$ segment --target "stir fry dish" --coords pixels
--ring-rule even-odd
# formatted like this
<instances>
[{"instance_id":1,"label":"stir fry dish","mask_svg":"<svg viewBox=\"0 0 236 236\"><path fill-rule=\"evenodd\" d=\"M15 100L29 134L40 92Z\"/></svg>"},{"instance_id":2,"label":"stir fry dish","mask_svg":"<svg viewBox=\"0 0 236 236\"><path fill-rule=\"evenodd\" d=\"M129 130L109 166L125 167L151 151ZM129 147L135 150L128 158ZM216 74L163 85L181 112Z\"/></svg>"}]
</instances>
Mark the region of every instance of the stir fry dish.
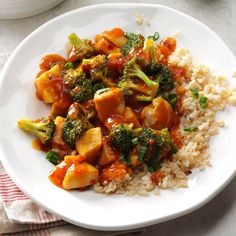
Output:
<instances>
[{"instance_id":1,"label":"stir fry dish","mask_svg":"<svg viewBox=\"0 0 236 236\"><path fill-rule=\"evenodd\" d=\"M192 135L198 132L199 126L182 127L182 120L187 117L186 111L185 96L190 97L204 113L207 109L208 98L202 94L199 87L186 88L192 80L185 66L181 66L176 63L171 63L170 57L176 52L176 38L170 37L160 40L157 32L146 37L138 33L126 32L119 28L113 28L95 36L93 40L81 39L76 33L71 33L68 37L69 41L66 46L67 58L55 54L45 55L39 63L40 70L34 81L36 90L36 98L51 106L50 115L34 120L20 119L17 124L21 129L37 137L32 143L34 148L45 152L46 160L55 165L49 175L49 180L57 186L67 190L93 188L96 192L107 193L117 192L124 193L139 189L134 193L145 191L149 192L157 186L165 188L166 177L171 176L175 179L175 183L166 187L178 187L176 183L186 179L192 168L197 167L190 162L183 167L179 163L178 151L187 145L184 135ZM180 169L176 172L169 167L169 172L165 169L174 163ZM186 160L183 156L181 161Z\"/></svg>"}]
</instances>

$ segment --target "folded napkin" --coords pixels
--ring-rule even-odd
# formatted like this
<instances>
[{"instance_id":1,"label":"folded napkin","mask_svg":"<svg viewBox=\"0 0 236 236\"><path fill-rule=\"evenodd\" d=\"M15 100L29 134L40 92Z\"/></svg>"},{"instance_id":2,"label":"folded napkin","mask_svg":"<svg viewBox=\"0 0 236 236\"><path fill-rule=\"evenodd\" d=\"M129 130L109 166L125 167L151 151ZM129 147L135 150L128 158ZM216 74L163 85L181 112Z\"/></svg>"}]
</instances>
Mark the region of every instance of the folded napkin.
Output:
<instances>
[{"instance_id":1,"label":"folded napkin","mask_svg":"<svg viewBox=\"0 0 236 236\"><path fill-rule=\"evenodd\" d=\"M140 229L125 231L101 231L91 230L80 227L70 224L47 212L38 206L21 191L12 180L5 170L0 161L0 234L29 236L27 235L52 236L98 236L117 235L135 233L139 233L144 232L144 229ZM0 53L0 72L9 55L8 53Z\"/></svg>"}]
</instances>

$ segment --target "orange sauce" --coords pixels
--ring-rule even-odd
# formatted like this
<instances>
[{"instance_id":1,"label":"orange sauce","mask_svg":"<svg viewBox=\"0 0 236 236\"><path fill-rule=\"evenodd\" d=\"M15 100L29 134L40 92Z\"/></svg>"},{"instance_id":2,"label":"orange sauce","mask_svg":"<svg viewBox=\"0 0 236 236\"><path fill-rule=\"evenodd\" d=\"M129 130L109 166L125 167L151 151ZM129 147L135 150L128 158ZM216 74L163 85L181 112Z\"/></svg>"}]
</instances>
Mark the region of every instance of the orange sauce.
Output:
<instances>
[{"instance_id":1,"label":"orange sauce","mask_svg":"<svg viewBox=\"0 0 236 236\"><path fill-rule=\"evenodd\" d=\"M115 162L109 166L103 169L102 169L100 177L100 181L102 182L106 181L119 180L124 178L127 173L131 173L133 171L125 165L119 162Z\"/></svg>"},{"instance_id":2,"label":"orange sauce","mask_svg":"<svg viewBox=\"0 0 236 236\"><path fill-rule=\"evenodd\" d=\"M34 139L32 142L32 148L37 149L35 150L46 152L50 150L51 148L51 146L46 144L44 144L39 140L41 139Z\"/></svg>"},{"instance_id":3,"label":"orange sauce","mask_svg":"<svg viewBox=\"0 0 236 236\"><path fill-rule=\"evenodd\" d=\"M62 187L62 184L67 171L70 166L65 163L66 162L62 162L60 163L50 172L48 177L50 181L54 184L59 187Z\"/></svg>"},{"instance_id":4,"label":"orange sauce","mask_svg":"<svg viewBox=\"0 0 236 236\"><path fill-rule=\"evenodd\" d=\"M159 170L157 170L157 171L151 174L150 178L153 184L156 185L160 182L163 177L163 173Z\"/></svg>"},{"instance_id":5,"label":"orange sauce","mask_svg":"<svg viewBox=\"0 0 236 236\"><path fill-rule=\"evenodd\" d=\"M108 118L105 122L105 126L110 130L115 126L121 124L123 124L127 122L123 116L119 115L112 115L112 116Z\"/></svg>"},{"instance_id":6,"label":"orange sauce","mask_svg":"<svg viewBox=\"0 0 236 236\"><path fill-rule=\"evenodd\" d=\"M39 66L41 70L42 71L46 71L50 69L53 65L58 64L62 67L63 67L66 62L66 59L57 54L51 54L44 56L40 61Z\"/></svg>"}]
</instances>

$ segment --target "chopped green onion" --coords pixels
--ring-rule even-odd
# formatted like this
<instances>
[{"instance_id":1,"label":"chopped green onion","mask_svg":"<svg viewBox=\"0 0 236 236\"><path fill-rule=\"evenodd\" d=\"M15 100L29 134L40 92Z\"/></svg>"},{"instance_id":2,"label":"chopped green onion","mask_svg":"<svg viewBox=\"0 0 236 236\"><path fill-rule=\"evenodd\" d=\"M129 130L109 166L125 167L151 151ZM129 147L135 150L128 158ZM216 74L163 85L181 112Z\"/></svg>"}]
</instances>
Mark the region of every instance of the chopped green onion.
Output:
<instances>
[{"instance_id":1,"label":"chopped green onion","mask_svg":"<svg viewBox=\"0 0 236 236\"><path fill-rule=\"evenodd\" d=\"M97 89L96 94L98 94L99 95L103 93L108 91L110 89L106 88L103 88L98 90Z\"/></svg>"},{"instance_id":2,"label":"chopped green onion","mask_svg":"<svg viewBox=\"0 0 236 236\"><path fill-rule=\"evenodd\" d=\"M160 35L159 34L158 32L155 32L153 36L148 36L148 39L152 39L154 41L158 40Z\"/></svg>"},{"instance_id":3,"label":"chopped green onion","mask_svg":"<svg viewBox=\"0 0 236 236\"><path fill-rule=\"evenodd\" d=\"M175 93L171 93L173 94L169 94L167 97L167 100L172 106L174 110L176 109L177 105L177 98L178 98L176 94Z\"/></svg>"},{"instance_id":4,"label":"chopped green onion","mask_svg":"<svg viewBox=\"0 0 236 236\"><path fill-rule=\"evenodd\" d=\"M183 130L187 132L194 132L198 131L198 127L194 126L196 127L185 127Z\"/></svg>"},{"instance_id":5,"label":"chopped green onion","mask_svg":"<svg viewBox=\"0 0 236 236\"><path fill-rule=\"evenodd\" d=\"M149 166L148 169L149 172L152 173L156 171L161 168L161 166L159 162L154 166Z\"/></svg>"},{"instance_id":6,"label":"chopped green onion","mask_svg":"<svg viewBox=\"0 0 236 236\"><path fill-rule=\"evenodd\" d=\"M207 97L203 96L204 97L201 97L199 102L201 107L201 108L205 109L206 107Z\"/></svg>"},{"instance_id":7,"label":"chopped green onion","mask_svg":"<svg viewBox=\"0 0 236 236\"><path fill-rule=\"evenodd\" d=\"M64 66L65 70L66 69L74 68L75 66L75 64L71 62L67 62Z\"/></svg>"},{"instance_id":8,"label":"chopped green onion","mask_svg":"<svg viewBox=\"0 0 236 236\"><path fill-rule=\"evenodd\" d=\"M125 154L121 154L120 158L122 162L126 165L130 165L131 164L131 160L129 155Z\"/></svg>"},{"instance_id":9,"label":"chopped green onion","mask_svg":"<svg viewBox=\"0 0 236 236\"><path fill-rule=\"evenodd\" d=\"M140 162L144 162L144 157L147 150L147 147L145 146L141 146L139 149L138 155L138 159Z\"/></svg>"},{"instance_id":10,"label":"chopped green onion","mask_svg":"<svg viewBox=\"0 0 236 236\"><path fill-rule=\"evenodd\" d=\"M178 151L178 147L175 143L171 142L170 144L171 148L171 152L172 154L176 154Z\"/></svg>"},{"instance_id":11,"label":"chopped green onion","mask_svg":"<svg viewBox=\"0 0 236 236\"><path fill-rule=\"evenodd\" d=\"M95 85L94 83L93 90L95 92L101 89L104 89L106 87L104 85L100 83L96 83Z\"/></svg>"},{"instance_id":12,"label":"chopped green onion","mask_svg":"<svg viewBox=\"0 0 236 236\"><path fill-rule=\"evenodd\" d=\"M136 137L132 139L132 143L133 145L137 145L138 143L138 138Z\"/></svg>"},{"instance_id":13,"label":"chopped green onion","mask_svg":"<svg viewBox=\"0 0 236 236\"><path fill-rule=\"evenodd\" d=\"M190 88L191 93L192 91L193 97L197 99L199 96L198 90L195 88Z\"/></svg>"},{"instance_id":14,"label":"chopped green onion","mask_svg":"<svg viewBox=\"0 0 236 236\"><path fill-rule=\"evenodd\" d=\"M57 153L53 151L48 151L46 154L46 159L50 162L55 165L59 164L60 160L60 158L58 154L59 153Z\"/></svg>"}]
</instances>

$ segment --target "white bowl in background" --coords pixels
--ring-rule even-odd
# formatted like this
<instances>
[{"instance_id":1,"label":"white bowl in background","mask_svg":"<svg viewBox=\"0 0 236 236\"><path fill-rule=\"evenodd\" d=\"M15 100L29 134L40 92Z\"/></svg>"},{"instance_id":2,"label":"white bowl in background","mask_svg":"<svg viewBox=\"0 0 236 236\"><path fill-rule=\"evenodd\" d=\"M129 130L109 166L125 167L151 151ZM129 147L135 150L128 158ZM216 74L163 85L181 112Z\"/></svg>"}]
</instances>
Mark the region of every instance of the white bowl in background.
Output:
<instances>
[{"instance_id":1,"label":"white bowl in background","mask_svg":"<svg viewBox=\"0 0 236 236\"><path fill-rule=\"evenodd\" d=\"M35 15L41 13L50 9L54 7L60 3L64 1L65 0L0 0L0 19L15 19L27 17Z\"/></svg>"}]
</instances>

